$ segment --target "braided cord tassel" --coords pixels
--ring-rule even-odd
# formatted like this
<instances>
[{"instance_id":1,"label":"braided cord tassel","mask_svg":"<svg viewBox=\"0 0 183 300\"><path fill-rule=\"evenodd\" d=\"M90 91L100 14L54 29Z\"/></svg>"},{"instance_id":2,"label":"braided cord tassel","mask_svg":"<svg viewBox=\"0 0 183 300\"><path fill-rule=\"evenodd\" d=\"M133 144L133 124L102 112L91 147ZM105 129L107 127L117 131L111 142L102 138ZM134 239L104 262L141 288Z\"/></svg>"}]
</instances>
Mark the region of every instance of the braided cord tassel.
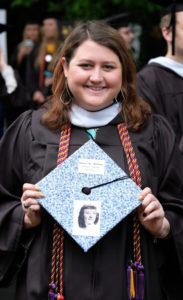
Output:
<instances>
[{"instance_id":1,"label":"braided cord tassel","mask_svg":"<svg viewBox=\"0 0 183 300\"><path fill-rule=\"evenodd\" d=\"M58 224L54 223L53 236L52 252L52 256L51 269L51 279L50 283L53 284L54 284L54 279L55 279L54 277L55 273L56 257L57 244L58 234L58 227L56 225Z\"/></svg>"},{"instance_id":2,"label":"braided cord tassel","mask_svg":"<svg viewBox=\"0 0 183 300\"><path fill-rule=\"evenodd\" d=\"M123 122L122 124L118 124L118 129L121 141L127 158L127 161L130 173L130 176L135 183L140 187L142 186L140 173L135 155L127 129L125 124ZM138 261L141 265L140 243L140 234L139 223L136 214L134 214L134 223L133 221L134 229L134 259Z\"/></svg>"},{"instance_id":3,"label":"braided cord tassel","mask_svg":"<svg viewBox=\"0 0 183 300\"><path fill-rule=\"evenodd\" d=\"M71 128L66 125L62 127L60 139L59 148L58 154L57 165L59 165L66 159L68 155L70 136Z\"/></svg>"},{"instance_id":4,"label":"braided cord tassel","mask_svg":"<svg viewBox=\"0 0 183 300\"><path fill-rule=\"evenodd\" d=\"M128 287L128 296L130 300L133 299L140 300L144 299L144 273L143 275L144 268L142 264L141 252L140 241L140 225L136 213L134 213L133 218L133 245L134 259L134 263L131 262L127 269L127 275L129 284ZM134 150L132 145L126 125L123 123L118 125L118 130L121 142L126 156L130 174L131 179L141 188L142 186L142 182L138 165ZM133 283L131 279L133 273ZM136 288L132 288L132 284L134 287Z\"/></svg>"},{"instance_id":5,"label":"braided cord tassel","mask_svg":"<svg viewBox=\"0 0 183 300\"><path fill-rule=\"evenodd\" d=\"M55 300L53 299L62 300L64 299L63 294L63 260L64 238L64 231L57 222L54 223L53 232L52 257L51 268L51 278L49 286L49 300ZM57 162L57 166L61 164L68 156L69 145L71 128L67 125L63 125L61 130L61 134L60 138L58 155Z\"/></svg>"},{"instance_id":6,"label":"braided cord tassel","mask_svg":"<svg viewBox=\"0 0 183 300\"><path fill-rule=\"evenodd\" d=\"M55 268L55 278L56 290L58 293L59 289L59 276L60 260L60 237L62 229L58 227L60 226L57 224L58 229L57 236L57 240L56 253Z\"/></svg>"}]
</instances>

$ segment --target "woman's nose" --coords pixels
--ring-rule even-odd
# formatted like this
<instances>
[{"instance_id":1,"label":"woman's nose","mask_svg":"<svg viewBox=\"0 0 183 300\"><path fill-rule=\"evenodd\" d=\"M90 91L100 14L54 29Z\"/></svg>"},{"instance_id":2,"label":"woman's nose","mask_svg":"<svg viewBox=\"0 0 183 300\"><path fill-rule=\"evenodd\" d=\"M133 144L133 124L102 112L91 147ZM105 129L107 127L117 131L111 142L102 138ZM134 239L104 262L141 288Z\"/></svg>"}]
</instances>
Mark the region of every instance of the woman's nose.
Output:
<instances>
[{"instance_id":1,"label":"woman's nose","mask_svg":"<svg viewBox=\"0 0 183 300\"><path fill-rule=\"evenodd\" d=\"M103 79L102 72L101 68L97 67L93 69L90 76L90 80L94 82L101 82Z\"/></svg>"}]
</instances>

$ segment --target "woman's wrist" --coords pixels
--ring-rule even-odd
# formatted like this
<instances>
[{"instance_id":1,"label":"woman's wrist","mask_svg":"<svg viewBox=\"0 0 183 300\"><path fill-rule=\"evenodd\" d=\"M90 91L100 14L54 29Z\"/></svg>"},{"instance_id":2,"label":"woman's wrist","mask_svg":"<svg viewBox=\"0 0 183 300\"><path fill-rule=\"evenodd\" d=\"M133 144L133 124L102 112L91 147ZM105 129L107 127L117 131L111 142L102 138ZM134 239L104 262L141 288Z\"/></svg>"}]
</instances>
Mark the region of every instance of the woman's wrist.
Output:
<instances>
[{"instance_id":1,"label":"woman's wrist","mask_svg":"<svg viewBox=\"0 0 183 300\"><path fill-rule=\"evenodd\" d=\"M1 62L0 65L0 71L2 71L6 66L7 68L7 63L5 62Z\"/></svg>"},{"instance_id":2,"label":"woman's wrist","mask_svg":"<svg viewBox=\"0 0 183 300\"><path fill-rule=\"evenodd\" d=\"M162 239L166 239L170 237L171 235L170 224L168 220L164 217L162 226L160 231L158 235L156 235L156 238Z\"/></svg>"}]
</instances>

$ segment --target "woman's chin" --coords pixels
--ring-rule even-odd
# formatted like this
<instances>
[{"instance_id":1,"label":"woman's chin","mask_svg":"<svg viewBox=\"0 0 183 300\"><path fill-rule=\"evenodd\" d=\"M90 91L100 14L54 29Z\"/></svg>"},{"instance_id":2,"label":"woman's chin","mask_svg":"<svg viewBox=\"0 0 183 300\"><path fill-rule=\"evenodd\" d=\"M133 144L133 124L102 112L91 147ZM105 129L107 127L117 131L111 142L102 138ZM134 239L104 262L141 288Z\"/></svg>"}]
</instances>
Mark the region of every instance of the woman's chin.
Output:
<instances>
[{"instance_id":1,"label":"woman's chin","mask_svg":"<svg viewBox=\"0 0 183 300\"><path fill-rule=\"evenodd\" d=\"M90 104L85 104L87 105L78 104L76 104L85 110L90 111L96 112L95 111L101 110L111 105L113 103L103 103L105 104L97 103L94 103Z\"/></svg>"}]
</instances>

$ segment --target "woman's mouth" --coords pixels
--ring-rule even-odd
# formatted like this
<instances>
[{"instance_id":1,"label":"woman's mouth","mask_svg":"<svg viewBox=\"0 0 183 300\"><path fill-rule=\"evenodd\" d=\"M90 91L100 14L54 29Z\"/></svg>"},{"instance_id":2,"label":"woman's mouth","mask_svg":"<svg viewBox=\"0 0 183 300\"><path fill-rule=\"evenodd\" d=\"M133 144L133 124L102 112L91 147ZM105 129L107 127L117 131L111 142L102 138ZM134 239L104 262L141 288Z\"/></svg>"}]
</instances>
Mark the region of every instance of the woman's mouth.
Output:
<instances>
[{"instance_id":1,"label":"woman's mouth","mask_svg":"<svg viewBox=\"0 0 183 300\"><path fill-rule=\"evenodd\" d=\"M93 92L96 93L103 92L105 89L105 87L103 86L98 87L100 86L86 86L87 89L93 93Z\"/></svg>"}]
</instances>

